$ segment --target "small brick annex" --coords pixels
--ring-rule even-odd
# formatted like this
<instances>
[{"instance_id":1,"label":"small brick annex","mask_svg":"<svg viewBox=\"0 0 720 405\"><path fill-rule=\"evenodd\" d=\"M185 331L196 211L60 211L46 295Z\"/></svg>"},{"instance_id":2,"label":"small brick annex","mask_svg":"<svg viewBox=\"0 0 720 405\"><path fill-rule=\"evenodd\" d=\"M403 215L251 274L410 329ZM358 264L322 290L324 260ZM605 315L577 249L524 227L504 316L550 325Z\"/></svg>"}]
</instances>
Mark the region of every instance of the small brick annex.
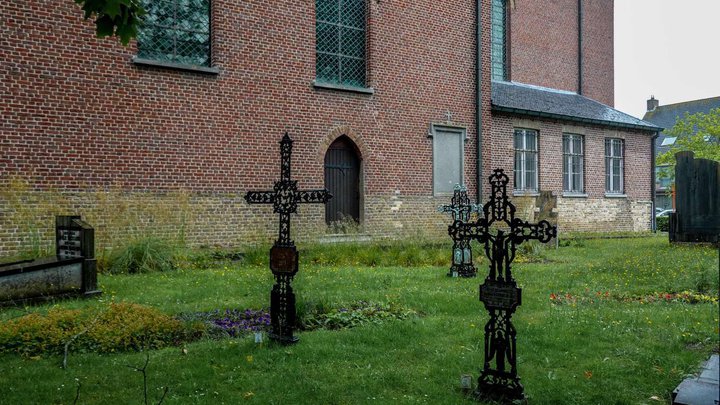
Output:
<instances>
[{"instance_id":1,"label":"small brick annex","mask_svg":"<svg viewBox=\"0 0 720 405\"><path fill-rule=\"evenodd\" d=\"M312 86L315 75L315 26L313 2L281 0L270 2L214 0L211 7L212 63L218 74L134 64L135 44L124 47L114 38L96 39L92 22L83 20L80 8L72 1L35 2L12 0L0 2L1 95L0 158L0 255L13 254L36 242L50 241L54 214L79 214L95 227L100 246L109 246L127 238L147 234L175 238L194 246L232 246L270 240L276 231L276 219L267 207L248 206L241 197L249 189L268 189L279 176L278 142L286 131L294 138L293 175L303 189L323 187L323 158L331 142L344 134L356 144L361 161L361 215L364 231L373 236L414 235L443 236L448 220L435 209L449 198L433 194L433 140L427 135L433 123L465 129L464 176L470 195L476 196L477 117L475 0L381 2L367 1L367 83L372 92L350 92ZM577 45L560 46L577 36L577 26L560 21L532 26L529 14L540 13L554 22L552 12L569 20L561 10L574 7L577 0L562 0L540 9L530 1L515 0L511 40L513 76L528 83L577 91ZM650 158L648 133L615 131L628 140L626 179L634 187L622 201L608 200L593 188L586 199L559 202L561 227L568 230L640 230L649 227ZM482 0L480 111L483 181L495 166L512 171L512 120L490 112L490 0ZM587 4L587 34L583 79L589 97L612 103L612 0L583 0ZM555 157L563 122L537 121L551 129L552 137L541 137L541 188L557 190L559 158ZM294 224L295 239L325 234L324 212L321 206L302 206ZM587 174L602 179L602 152L589 164ZM533 61L532 47L546 58L550 55L561 65ZM587 125L583 131L601 138L600 130Z\"/></svg>"}]
</instances>

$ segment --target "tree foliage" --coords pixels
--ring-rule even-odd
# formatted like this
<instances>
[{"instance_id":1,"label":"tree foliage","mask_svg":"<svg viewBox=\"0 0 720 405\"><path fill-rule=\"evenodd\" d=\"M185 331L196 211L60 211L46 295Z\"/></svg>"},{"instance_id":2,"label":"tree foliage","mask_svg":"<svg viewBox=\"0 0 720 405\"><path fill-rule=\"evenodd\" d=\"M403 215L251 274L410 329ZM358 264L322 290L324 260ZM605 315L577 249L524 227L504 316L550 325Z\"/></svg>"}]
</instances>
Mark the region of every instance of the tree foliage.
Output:
<instances>
[{"instance_id":1,"label":"tree foliage","mask_svg":"<svg viewBox=\"0 0 720 405\"><path fill-rule=\"evenodd\" d=\"M664 131L665 135L678 138L673 146L666 152L659 155L656 162L658 166L667 165L671 173L674 172L675 158L675 154L682 151L690 151L694 152L694 157L720 161L720 108L710 110L708 113L685 114L683 118L679 118L673 127Z\"/></svg>"},{"instance_id":2,"label":"tree foliage","mask_svg":"<svg viewBox=\"0 0 720 405\"><path fill-rule=\"evenodd\" d=\"M137 36L139 26L141 22L141 17L146 13L141 5L139 0L75 0L81 7L84 12L84 19L95 18L96 31L97 37L115 36L119 38L123 45L127 45L129 41Z\"/></svg>"}]
</instances>

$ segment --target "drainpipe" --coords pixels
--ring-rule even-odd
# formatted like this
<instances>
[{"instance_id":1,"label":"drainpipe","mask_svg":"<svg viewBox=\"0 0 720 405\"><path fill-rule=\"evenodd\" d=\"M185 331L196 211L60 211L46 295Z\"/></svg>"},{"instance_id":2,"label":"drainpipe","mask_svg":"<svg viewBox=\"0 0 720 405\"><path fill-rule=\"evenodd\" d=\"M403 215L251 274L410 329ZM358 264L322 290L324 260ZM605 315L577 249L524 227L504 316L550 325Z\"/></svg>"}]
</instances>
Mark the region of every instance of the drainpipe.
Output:
<instances>
[{"instance_id":1,"label":"drainpipe","mask_svg":"<svg viewBox=\"0 0 720 405\"><path fill-rule=\"evenodd\" d=\"M655 213L656 199L656 191L655 187L656 177L656 172L655 168L656 164L656 158L655 143L660 134L659 130L651 138L651 229L653 232L657 232L656 223Z\"/></svg>"},{"instance_id":2,"label":"drainpipe","mask_svg":"<svg viewBox=\"0 0 720 405\"><path fill-rule=\"evenodd\" d=\"M481 26L481 8L482 0L476 0L476 53L476 142L476 203L481 204L483 199L482 196L482 143L482 97L481 93L482 85L482 70L481 37L482 33Z\"/></svg>"},{"instance_id":3,"label":"drainpipe","mask_svg":"<svg viewBox=\"0 0 720 405\"><path fill-rule=\"evenodd\" d=\"M578 31L578 38L577 40L578 46L578 94L583 95L583 37L582 33L583 21L583 13L582 0L578 0L577 4L578 14L578 19L577 23Z\"/></svg>"}]
</instances>

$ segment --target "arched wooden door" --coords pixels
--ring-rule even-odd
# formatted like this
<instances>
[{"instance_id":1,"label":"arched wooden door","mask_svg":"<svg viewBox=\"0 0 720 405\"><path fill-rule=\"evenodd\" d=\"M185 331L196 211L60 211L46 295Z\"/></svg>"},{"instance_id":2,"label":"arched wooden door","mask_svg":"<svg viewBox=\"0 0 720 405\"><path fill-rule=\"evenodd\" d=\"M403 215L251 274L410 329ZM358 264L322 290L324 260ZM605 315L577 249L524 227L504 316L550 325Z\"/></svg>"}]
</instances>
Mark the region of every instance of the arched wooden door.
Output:
<instances>
[{"instance_id":1,"label":"arched wooden door","mask_svg":"<svg viewBox=\"0 0 720 405\"><path fill-rule=\"evenodd\" d=\"M352 218L358 223L360 219L360 158L355 144L347 136L341 136L330 145L325 156L324 166L325 188L329 190L333 197L325 206L327 223Z\"/></svg>"}]
</instances>

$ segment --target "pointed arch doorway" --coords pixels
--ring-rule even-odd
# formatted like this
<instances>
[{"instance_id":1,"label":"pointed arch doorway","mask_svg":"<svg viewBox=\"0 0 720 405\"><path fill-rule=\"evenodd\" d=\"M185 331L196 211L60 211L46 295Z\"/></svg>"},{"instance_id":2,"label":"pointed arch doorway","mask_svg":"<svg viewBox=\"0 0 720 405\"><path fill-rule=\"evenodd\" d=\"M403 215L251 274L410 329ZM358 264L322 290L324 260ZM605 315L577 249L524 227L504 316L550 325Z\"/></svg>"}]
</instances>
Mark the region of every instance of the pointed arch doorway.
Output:
<instances>
[{"instance_id":1,"label":"pointed arch doorway","mask_svg":"<svg viewBox=\"0 0 720 405\"><path fill-rule=\"evenodd\" d=\"M361 202L361 158L357 147L351 139L344 135L339 137L329 146L324 158L324 166L325 188L329 190L333 197L325 206L325 215L326 223L330 224L351 219L358 223L360 222Z\"/></svg>"}]
</instances>

